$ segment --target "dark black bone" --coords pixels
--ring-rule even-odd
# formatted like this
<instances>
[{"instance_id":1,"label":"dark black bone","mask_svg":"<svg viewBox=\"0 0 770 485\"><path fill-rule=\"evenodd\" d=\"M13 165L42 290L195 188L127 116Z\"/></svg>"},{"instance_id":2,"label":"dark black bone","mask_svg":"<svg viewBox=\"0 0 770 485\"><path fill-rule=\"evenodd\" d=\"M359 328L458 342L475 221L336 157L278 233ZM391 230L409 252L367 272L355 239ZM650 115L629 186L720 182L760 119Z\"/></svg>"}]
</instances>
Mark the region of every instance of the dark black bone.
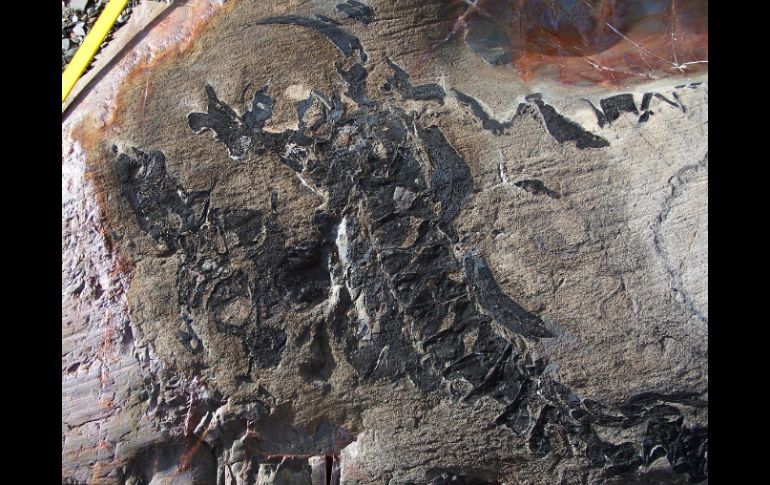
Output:
<instances>
[{"instance_id":1,"label":"dark black bone","mask_svg":"<svg viewBox=\"0 0 770 485\"><path fill-rule=\"evenodd\" d=\"M157 151L147 153L134 149L132 155L120 154L117 159L116 167L121 194L128 202L134 212L140 228L158 241L162 241L171 251L177 247L179 236L197 230L203 222L208 209L209 195L207 191L188 192L167 172L164 153Z\"/></svg>"},{"instance_id":2,"label":"dark black bone","mask_svg":"<svg viewBox=\"0 0 770 485\"><path fill-rule=\"evenodd\" d=\"M273 100L266 94L268 86L264 86L256 91L251 102L251 109L244 114L242 118L247 127L251 130L261 130L264 126L265 122L272 117Z\"/></svg>"},{"instance_id":3,"label":"dark black bone","mask_svg":"<svg viewBox=\"0 0 770 485\"><path fill-rule=\"evenodd\" d=\"M636 107L634 99L632 94L621 94L600 100L600 105L608 121L611 123L620 117L621 112L630 112L638 115L639 113Z\"/></svg>"},{"instance_id":4,"label":"dark black bone","mask_svg":"<svg viewBox=\"0 0 770 485\"><path fill-rule=\"evenodd\" d=\"M669 394L653 392L644 392L632 396L625 401L630 404L641 404L646 405L653 404L659 401L661 402L678 403L693 407L703 408L707 407L708 403L700 398L700 394L693 392L678 392Z\"/></svg>"},{"instance_id":5,"label":"dark black bone","mask_svg":"<svg viewBox=\"0 0 770 485\"><path fill-rule=\"evenodd\" d=\"M704 480L708 477L708 462L706 457L708 449L708 432L707 428L697 427L689 428L683 426L675 442L670 445L670 450L666 457L672 465L675 472L689 474L691 484Z\"/></svg>"},{"instance_id":6,"label":"dark black bone","mask_svg":"<svg viewBox=\"0 0 770 485\"><path fill-rule=\"evenodd\" d=\"M502 135L504 131L512 126L515 116L509 120L504 122L497 121L491 117L476 99L455 89L451 89L457 99L461 104L470 108L473 115L481 121L483 128L492 131L493 134L498 135Z\"/></svg>"},{"instance_id":7,"label":"dark black bone","mask_svg":"<svg viewBox=\"0 0 770 485\"><path fill-rule=\"evenodd\" d=\"M222 209L216 208L211 211L211 217L217 221L216 223L218 227L222 227L224 231L236 233L240 245L246 247L254 243L261 233L263 226L263 215L260 211L252 209Z\"/></svg>"},{"instance_id":8,"label":"dark black bone","mask_svg":"<svg viewBox=\"0 0 770 485\"><path fill-rule=\"evenodd\" d=\"M346 14L348 18L356 20L366 25L375 20L374 10L369 6L355 0L348 0L335 6L337 10Z\"/></svg>"},{"instance_id":9,"label":"dark black bone","mask_svg":"<svg viewBox=\"0 0 770 485\"><path fill-rule=\"evenodd\" d=\"M189 192L167 173L163 153L157 152L147 153L134 149L131 154L118 154L116 165L121 194L128 201L141 229L156 240L164 242L168 250L179 252L182 258L176 277L180 318L185 324L185 330L176 333L178 339L192 354L200 354L203 348L193 327L194 317L204 311L211 316L217 331L240 338L249 359L249 367L271 367L278 364L286 339L285 331L263 323L274 314L285 313L289 306L314 304L327 295L330 285L328 272L319 270L324 263L317 250L319 243L310 241L287 249L277 219L277 199L273 193L271 199L272 212L264 221L261 212L249 209L209 208L208 191ZM237 243L255 263L255 275L247 275L230 267L228 247L224 237L226 233L235 234ZM244 319L233 321L224 317L233 303L250 309ZM263 231L267 234L259 246L255 243ZM328 237L319 233L319 239L327 241Z\"/></svg>"},{"instance_id":10,"label":"dark black bone","mask_svg":"<svg viewBox=\"0 0 770 485\"><path fill-rule=\"evenodd\" d=\"M402 99L424 101L433 100L443 104L444 100L446 94L442 87L434 83L413 86L409 79L410 77L406 72L386 57L385 60L388 65L393 71L393 73L382 87L386 92L394 88L401 95Z\"/></svg>"},{"instance_id":11,"label":"dark black bone","mask_svg":"<svg viewBox=\"0 0 770 485\"><path fill-rule=\"evenodd\" d=\"M585 101L589 104L591 108L597 118L597 122L600 128L603 128L607 121L606 117L602 111L594 106L594 104L590 100L584 99L582 100Z\"/></svg>"},{"instance_id":12,"label":"dark black bone","mask_svg":"<svg viewBox=\"0 0 770 485\"><path fill-rule=\"evenodd\" d=\"M554 335L546 329L544 324L540 317L526 310L500 289L485 261L480 257L468 252L464 257L465 274L476 299L483 309L499 323L517 333L530 338L550 338Z\"/></svg>"},{"instance_id":13,"label":"dark black bone","mask_svg":"<svg viewBox=\"0 0 770 485\"><path fill-rule=\"evenodd\" d=\"M547 423L553 419L556 408L550 404L546 404L541 410L530 433L527 443L531 452L536 455L546 455L552 450L552 444L546 433L545 427Z\"/></svg>"},{"instance_id":14,"label":"dark black bone","mask_svg":"<svg viewBox=\"0 0 770 485\"><path fill-rule=\"evenodd\" d=\"M551 106L545 103L540 95L529 95L527 99L534 102L538 108L543 118L547 130L560 144L569 141L575 141L577 149L594 148L603 148L609 146L609 143L603 138L589 132L573 121L568 119L560 114Z\"/></svg>"},{"instance_id":15,"label":"dark black bone","mask_svg":"<svg viewBox=\"0 0 770 485\"><path fill-rule=\"evenodd\" d=\"M654 96L658 99L665 102L670 105L679 109L680 105L670 100L661 94L659 93L654 93Z\"/></svg>"},{"instance_id":16,"label":"dark black bone","mask_svg":"<svg viewBox=\"0 0 770 485\"><path fill-rule=\"evenodd\" d=\"M312 136L319 128L325 124L334 126L341 117L344 112L344 106L339 98L336 94L330 99L321 92L312 89L308 98L297 103L298 134L302 134L302 145L309 145L313 143L313 140L305 137L305 131L307 128ZM310 126L306 126L305 117L306 113L312 106L318 106L320 110L320 115Z\"/></svg>"},{"instance_id":17,"label":"dark black bone","mask_svg":"<svg viewBox=\"0 0 770 485\"><path fill-rule=\"evenodd\" d=\"M512 353L512 347L509 342L495 363L488 371L482 383L476 386L464 396L462 398L463 401L480 394L494 387L504 376L504 369L506 364Z\"/></svg>"},{"instance_id":18,"label":"dark black bone","mask_svg":"<svg viewBox=\"0 0 770 485\"><path fill-rule=\"evenodd\" d=\"M320 20L324 22L329 23L340 26L343 24L341 22L337 20L321 14L315 14L315 17Z\"/></svg>"},{"instance_id":19,"label":"dark black bone","mask_svg":"<svg viewBox=\"0 0 770 485\"><path fill-rule=\"evenodd\" d=\"M207 113L192 113L188 115L188 125L194 132L199 133L209 128L213 131L217 140L225 145L230 156L239 159L245 155L250 145L249 126L240 119L233 109L219 100L213 88L207 84L205 90L208 102Z\"/></svg>"},{"instance_id":20,"label":"dark black bone","mask_svg":"<svg viewBox=\"0 0 770 485\"><path fill-rule=\"evenodd\" d=\"M687 112L687 108L686 107L682 102L679 97L679 96L676 92L672 92L673 97L675 98L678 103L679 108L681 109L683 113L686 113Z\"/></svg>"},{"instance_id":21,"label":"dark black bone","mask_svg":"<svg viewBox=\"0 0 770 485\"><path fill-rule=\"evenodd\" d=\"M642 111L646 111L649 107L650 101L653 95L653 93L649 92L645 93L644 93L642 101L640 108Z\"/></svg>"},{"instance_id":22,"label":"dark black bone","mask_svg":"<svg viewBox=\"0 0 770 485\"><path fill-rule=\"evenodd\" d=\"M352 99L358 104L362 106L370 106L374 104L366 95L366 80L368 76L368 71L359 63L353 64L347 71L343 68L341 63L337 63L336 68L337 72L347 85L346 95Z\"/></svg>"},{"instance_id":23,"label":"dark black bone","mask_svg":"<svg viewBox=\"0 0 770 485\"><path fill-rule=\"evenodd\" d=\"M367 56L358 38L347 32L337 25L320 19L315 19L293 15L271 17L257 21L250 25L267 25L272 24L295 25L306 27L317 31L326 37L347 57L353 56L354 51L358 51L362 62L367 62Z\"/></svg>"},{"instance_id":24,"label":"dark black bone","mask_svg":"<svg viewBox=\"0 0 770 485\"><path fill-rule=\"evenodd\" d=\"M642 115L639 118L638 122L641 123L648 121L650 116L654 114L649 108L650 102L652 98L653 94L652 92L644 93L641 105L640 106L640 110L642 111Z\"/></svg>"},{"instance_id":25,"label":"dark black bone","mask_svg":"<svg viewBox=\"0 0 770 485\"><path fill-rule=\"evenodd\" d=\"M440 130L435 127L422 128L418 126L418 135L425 145L434 169L430 179L430 191L441 205L439 216L439 223L445 223L449 222L457 215L464 204L473 191L473 179L469 168L463 159L451 145Z\"/></svg>"},{"instance_id":26,"label":"dark black bone","mask_svg":"<svg viewBox=\"0 0 770 485\"><path fill-rule=\"evenodd\" d=\"M534 195L545 195L550 198L557 199L561 197L561 194L545 186L545 185L541 180L533 179L528 179L515 182L514 185Z\"/></svg>"}]
</instances>

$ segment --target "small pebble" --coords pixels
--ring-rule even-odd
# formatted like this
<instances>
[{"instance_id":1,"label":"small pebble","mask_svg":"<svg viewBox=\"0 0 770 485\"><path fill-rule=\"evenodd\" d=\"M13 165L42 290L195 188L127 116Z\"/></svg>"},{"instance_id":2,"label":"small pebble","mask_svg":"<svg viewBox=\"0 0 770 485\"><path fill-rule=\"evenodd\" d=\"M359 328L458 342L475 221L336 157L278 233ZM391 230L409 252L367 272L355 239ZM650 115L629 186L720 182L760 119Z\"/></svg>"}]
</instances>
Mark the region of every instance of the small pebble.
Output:
<instances>
[{"instance_id":1,"label":"small pebble","mask_svg":"<svg viewBox=\"0 0 770 485\"><path fill-rule=\"evenodd\" d=\"M78 11L84 11L88 3L88 0L71 0L70 2L70 6L73 10Z\"/></svg>"},{"instance_id":2,"label":"small pebble","mask_svg":"<svg viewBox=\"0 0 770 485\"><path fill-rule=\"evenodd\" d=\"M73 33L78 36L83 38L86 34L84 28L84 23L82 22L78 22L73 29Z\"/></svg>"}]
</instances>

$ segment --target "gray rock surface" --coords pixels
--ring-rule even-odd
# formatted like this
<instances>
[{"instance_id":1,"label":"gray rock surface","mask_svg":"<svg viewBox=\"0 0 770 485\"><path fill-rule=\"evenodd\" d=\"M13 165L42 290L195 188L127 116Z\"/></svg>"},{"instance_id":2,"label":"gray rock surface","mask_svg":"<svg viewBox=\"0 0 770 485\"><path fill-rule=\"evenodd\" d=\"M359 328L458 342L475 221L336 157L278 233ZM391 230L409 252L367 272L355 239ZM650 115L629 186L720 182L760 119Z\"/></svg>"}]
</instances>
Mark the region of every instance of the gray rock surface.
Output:
<instances>
[{"instance_id":1,"label":"gray rock surface","mask_svg":"<svg viewBox=\"0 0 770 485\"><path fill-rule=\"evenodd\" d=\"M334 483L360 484L489 483L551 484L700 482L708 477L708 266L708 79L705 73L609 87L565 85L548 75L525 83L510 66L492 65L460 39L441 42L457 23L444 2L295 2L288 4L242 0L185 14L178 10L134 48L157 53L151 65L118 64L63 123L62 272L63 483L159 484Z\"/></svg>"}]
</instances>

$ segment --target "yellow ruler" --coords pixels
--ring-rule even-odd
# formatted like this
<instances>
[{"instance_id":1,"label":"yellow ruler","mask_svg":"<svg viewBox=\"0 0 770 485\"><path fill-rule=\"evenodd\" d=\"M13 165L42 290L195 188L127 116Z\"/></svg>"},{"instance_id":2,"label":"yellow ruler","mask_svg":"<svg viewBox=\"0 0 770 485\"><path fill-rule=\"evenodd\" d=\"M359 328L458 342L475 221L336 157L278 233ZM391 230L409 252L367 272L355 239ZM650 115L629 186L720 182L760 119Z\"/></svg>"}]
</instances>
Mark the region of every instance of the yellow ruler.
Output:
<instances>
[{"instance_id":1,"label":"yellow ruler","mask_svg":"<svg viewBox=\"0 0 770 485\"><path fill-rule=\"evenodd\" d=\"M110 0L87 35L70 62L62 74L62 102L63 102L98 50L107 35L125 6L128 0Z\"/></svg>"}]
</instances>

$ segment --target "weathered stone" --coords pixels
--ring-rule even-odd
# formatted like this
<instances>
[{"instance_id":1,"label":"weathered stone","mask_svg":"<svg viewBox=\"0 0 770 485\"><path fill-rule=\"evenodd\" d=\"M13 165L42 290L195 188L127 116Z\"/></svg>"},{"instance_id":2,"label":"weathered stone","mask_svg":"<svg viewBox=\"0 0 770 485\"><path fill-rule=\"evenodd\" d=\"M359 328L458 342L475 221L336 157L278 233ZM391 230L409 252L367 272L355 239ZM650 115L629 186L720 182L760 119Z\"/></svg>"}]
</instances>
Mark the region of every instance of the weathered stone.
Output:
<instances>
[{"instance_id":1,"label":"weathered stone","mask_svg":"<svg viewBox=\"0 0 770 485\"><path fill-rule=\"evenodd\" d=\"M70 8L74 10L75 11L82 12L86 7L88 3L88 0L70 0L69 4Z\"/></svg>"},{"instance_id":2,"label":"weathered stone","mask_svg":"<svg viewBox=\"0 0 770 485\"><path fill-rule=\"evenodd\" d=\"M612 86L567 85L545 72L528 84L497 54L495 31L487 39L443 2L310 2L299 5L241 0L220 9L212 2L198 2L191 12L174 11L134 47L158 54L152 66L132 65L136 58L121 59L64 122L63 199L63 481L122 484L369 483L678 483L702 481L708 477L707 276L707 74ZM458 24L475 31L461 43L448 40Z\"/></svg>"}]
</instances>

